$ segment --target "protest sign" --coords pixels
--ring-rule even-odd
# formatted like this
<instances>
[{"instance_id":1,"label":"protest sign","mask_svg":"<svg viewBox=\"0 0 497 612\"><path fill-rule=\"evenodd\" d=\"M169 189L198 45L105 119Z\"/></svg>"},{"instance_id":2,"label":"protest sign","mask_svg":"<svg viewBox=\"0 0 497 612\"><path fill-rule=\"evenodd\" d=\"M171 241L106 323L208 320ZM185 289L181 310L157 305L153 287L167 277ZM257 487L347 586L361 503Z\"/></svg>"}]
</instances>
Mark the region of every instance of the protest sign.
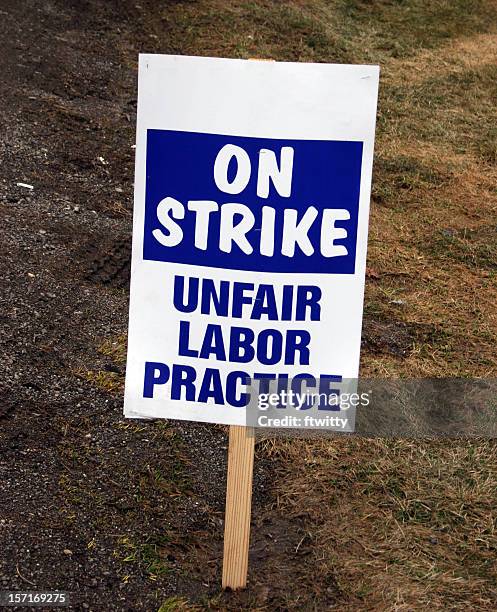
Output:
<instances>
[{"instance_id":1,"label":"protest sign","mask_svg":"<svg viewBox=\"0 0 497 612\"><path fill-rule=\"evenodd\" d=\"M267 382L283 390L288 385L314 384L319 394L336 398L336 384L358 375L378 74L378 67L286 63L149 55L140 55L130 312L125 397L125 416L196 420L230 425L222 587L244 588L247 577L254 439L247 415L254 396L265 399L253 386ZM343 420L335 417L329 421L341 427ZM337 406L324 405L325 410L338 410Z\"/></svg>"},{"instance_id":2,"label":"protest sign","mask_svg":"<svg viewBox=\"0 0 497 612\"><path fill-rule=\"evenodd\" d=\"M374 134L379 70L374 66L285 63L153 55L140 55L133 243L125 411L127 417L157 417L241 425L246 424L247 383L259 379L297 379L312 376L328 389L329 382L358 376Z\"/></svg>"}]
</instances>

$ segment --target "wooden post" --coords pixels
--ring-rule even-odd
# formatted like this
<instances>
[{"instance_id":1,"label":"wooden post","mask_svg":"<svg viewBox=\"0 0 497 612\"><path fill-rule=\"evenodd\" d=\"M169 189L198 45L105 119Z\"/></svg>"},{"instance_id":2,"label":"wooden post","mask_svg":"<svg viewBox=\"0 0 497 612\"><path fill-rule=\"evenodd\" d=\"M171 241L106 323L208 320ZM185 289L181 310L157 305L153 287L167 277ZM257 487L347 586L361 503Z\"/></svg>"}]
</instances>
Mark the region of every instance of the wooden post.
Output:
<instances>
[{"instance_id":1,"label":"wooden post","mask_svg":"<svg viewBox=\"0 0 497 612\"><path fill-rule=\"evenodd\" d=\"M234 590L246 587L247 580L250 531L251 505L254 453L254 429L250 427L231 425L229 435L227 485L225 519L223 568L222 583L222 588L230 588Z\"/></svg>"}]
</instances>

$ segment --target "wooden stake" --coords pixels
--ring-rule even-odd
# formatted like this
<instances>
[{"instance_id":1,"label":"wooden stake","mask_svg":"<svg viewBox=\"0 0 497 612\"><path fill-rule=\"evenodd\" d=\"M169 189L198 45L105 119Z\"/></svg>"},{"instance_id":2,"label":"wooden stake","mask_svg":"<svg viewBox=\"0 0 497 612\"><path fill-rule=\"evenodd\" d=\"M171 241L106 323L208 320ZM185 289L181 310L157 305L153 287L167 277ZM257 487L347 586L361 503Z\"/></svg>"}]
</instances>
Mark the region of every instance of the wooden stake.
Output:
<instances>
[{"instance_id":1,"label":"wooden stake","mask_svg":"<svg viewBox=\"0 0 497 612\"><path fill-rule=\"evenodd\" d=\"M254 453L254 435L253 428L231 425L229 435L227 485L225 519L223 568L222 583L222 588L230 588L234 590L246 587L247 580L252 488Z\"/></svg>"}]
</instances>

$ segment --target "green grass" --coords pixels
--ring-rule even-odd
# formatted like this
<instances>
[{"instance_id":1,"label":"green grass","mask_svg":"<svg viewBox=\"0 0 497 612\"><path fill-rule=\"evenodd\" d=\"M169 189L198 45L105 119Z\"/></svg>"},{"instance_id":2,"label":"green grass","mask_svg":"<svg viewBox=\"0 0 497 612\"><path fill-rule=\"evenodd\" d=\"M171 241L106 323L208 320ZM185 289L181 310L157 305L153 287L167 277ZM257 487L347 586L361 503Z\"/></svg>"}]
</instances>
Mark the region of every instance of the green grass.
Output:
<instances>
[{"instance_id":1,"label":"green grass","mask_svg":"<svg viewBox=\"0 0 497 612\"><path fill-rule=\"evenodd\" d=\"M283 4L268 1L266 2L204 2L200 4L181 4L175 9L168 8L163 14L163 19L166 29L163 36L159 35L169 52L245 58L254 57L285 60L328 61L342 62L348 60L344 43L325 23L316 18L305 5Z\"/></svg>"},{"instance_id":2,"label":"green grass","mask_svg":"<svg viewBox=\"0 0 497 612\"><path fill-rule=\"evenodd\" d=\"M371 58L378 57L405 58L422 49L435 48L456 37L489 31L494 25L495 11L490 2L483 0L433 0L428 2L424 0L345 0L334 3L341 10L347 21L347 31L355 33L350 43L351 47L358 38L367 38L369 42L368 49L357 49L359 56L361 52Z\"/></svg>"},{"instance_id":3,"label":"green grass","mask_svg":"<svg viewBox=\"0 0 497 612\"><path fill-rule=\"evenodd\" d=\"M172 568L166 557L162 551L163 551L168 541L165 536L160 538L147 538L144 542L136 543L126 537L121 538L118 543L123 551L121 559L124 563L132 563L140 568L140 570L146 573L152 580L171 572Z\"/></svg>"},{"instance_id":4,"label":"green grass","mask_svg":"<svg viewBox=\"0 0 497 612\"><path fill-rule=\"evenodd\" d=\"M188 600L181 597L174 596L170 597L164 601L158 611L159 612L193 612L201 609L196 606L189 604Z\"/></svg>"},{"instance_id":5,"label":"green grass","mask_svg":"<svg viewBox=\"0 0 497 612\"><path fill-rule=\"evenodd\" d=\"M443 173L423 163L414 157L405 155L400 155L395 157L387 157L377 156L374 165L374 174L372 194L373 201L383 205L395 206L403 201L405 193L422 188L438 188L450 179L449 175Z\"/></svg>"},{"instance_id":6,"label":"green grass","mask_svg":"<svg viewBox=\"0 0 497 612\"><path fill-rule=\"evenodd\" d=\"M430 2L423 0L338 0L277 3L271 0L248 2L239 0L227 3L216 0L205 0L199 3L181 2L163 9L160 27L150 23L156 33L157 45L162 52L238 57L264 57L282 60L341 62L383 62L389 58L405 58L424 48L435 48L458 36L489 31L494 25L495 12L490 2L483 0L434 0Z\"/></svg>"},{"instance_id":7,"label":"green grass","mask_svg":"<svg viewBox=\"0 0 497 612\"><path fill-rule=\"evenodd\" d=\"M482 270L497 271L497 223L476 229L454 230L449 228L440 230L433 236L427 247L430 254L434 256L440 261L456 261L476 270Z\"/></svg>"},{"instance_id":8,"label":"green grass","mask_svg":"<svg viewBox=\"0 0 497 612\"><path fill-rule=\"evenodd\" d=\"M438 76L428 76L420 82L387 87L384 97L390 113L396 116L395 125L401 125L402 132L407 138L414 130L416 138L438 143L443 147L450 147L458 153L472 153L479 156L489 163L495 163L497 131L495 126L497 121L497 64L481 65L478 69L461 70Z\"/></svg>"}]
</instances>

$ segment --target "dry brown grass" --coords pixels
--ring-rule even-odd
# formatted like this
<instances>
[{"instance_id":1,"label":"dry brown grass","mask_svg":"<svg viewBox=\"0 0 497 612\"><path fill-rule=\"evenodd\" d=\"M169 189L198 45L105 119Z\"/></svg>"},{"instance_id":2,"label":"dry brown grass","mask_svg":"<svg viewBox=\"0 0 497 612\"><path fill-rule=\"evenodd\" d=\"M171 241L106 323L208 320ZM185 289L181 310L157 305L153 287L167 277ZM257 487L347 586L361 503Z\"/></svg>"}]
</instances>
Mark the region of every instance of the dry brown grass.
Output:
<instances>
[{"instance_id":1,"label":"dry brown grass","mask_svg":"<svg viewBox=\"0 0 497 612\"><path fill-rule=\"evenodd\" d=\"M301 441L266 442L265 452L277 459L277 465L293 465L294 477L283 467L281 477L286 483L279 488L278 505L291 515L306 520L313 545L307 578L312 581L312 572L332 574L341 588L340 610L456 610L468 607L475 610L491 610L497 598L497 589L495 492L497 488L497 447L490 441L457 442L452 440L435 442L344 439L309 443Z\"/></svg>"}]
</instances>

